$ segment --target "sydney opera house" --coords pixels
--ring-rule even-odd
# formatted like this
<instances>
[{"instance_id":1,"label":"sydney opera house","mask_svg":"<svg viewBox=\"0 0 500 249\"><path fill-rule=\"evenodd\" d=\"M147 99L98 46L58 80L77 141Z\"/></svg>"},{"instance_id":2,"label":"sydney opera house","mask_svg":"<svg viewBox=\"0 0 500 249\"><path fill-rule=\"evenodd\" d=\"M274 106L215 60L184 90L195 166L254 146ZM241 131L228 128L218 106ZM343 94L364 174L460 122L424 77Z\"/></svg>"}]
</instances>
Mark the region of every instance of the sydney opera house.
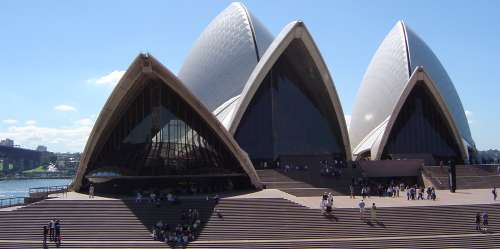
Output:
<instances>
[{"instance_id":1,"label":"sydney opera house","mask_svg":"<svg viewBox=\"0 0 500 249\"><path fill-rule=\"evenodd\" d=\"M275 37L243 4L233 3L216 17L199 36L177 75L171 72L150 54L141 54L134 60L103 107L86 145L73 187L77 190L86 188L91 183L119 187L137 184L181 184L188 182L223 184L230 178L235 188L264 187L255 169L266 167L278 167L296 161L318 162L324 160L346 163L370 160L422 159L426 164L437 165L440 161L467 163L476 149L461 102L450 78L436 56L421 38L402 22L398 22L382 42L369 65L357 96L348 132L341 104L331 73L305 24L299 21L290 22Z\"/></svg>"},{"instance_id":2,"label":"sydney opera house","mask_svg":"<svg viewBox=\"0 0 500 249\"><path fill-rule=\"evenodd\" d=\"M402 22L398 22L388 34L376 52L366 72L354 106L349 133L355 159L367 159L378 160L385 159L418 158L424 159L426 163L437 165L441 161L467 162L476 149L474 144L462 104L450 78L437 57L427 45L418 35Z\"/></svg>"}]
</instances>

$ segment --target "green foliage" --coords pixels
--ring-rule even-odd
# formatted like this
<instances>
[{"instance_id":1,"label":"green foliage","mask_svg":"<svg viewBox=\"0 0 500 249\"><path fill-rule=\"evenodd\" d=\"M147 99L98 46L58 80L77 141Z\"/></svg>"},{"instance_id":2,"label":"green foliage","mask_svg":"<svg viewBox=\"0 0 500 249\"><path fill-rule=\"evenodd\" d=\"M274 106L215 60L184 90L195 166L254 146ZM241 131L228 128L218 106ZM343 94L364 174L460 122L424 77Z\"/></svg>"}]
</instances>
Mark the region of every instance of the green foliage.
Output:
<instances>
[{"instance_id":1,"label":"green foliage","mask_svg":"<svg viewBox=\"0 0 500 249\"><path fill-rule=\"evenodd\" d=\"M43 166L39 166L35 168L30 170L23 171L23 173L42 173L46 172L46 170Z\"/></svg>"}]
</instances>

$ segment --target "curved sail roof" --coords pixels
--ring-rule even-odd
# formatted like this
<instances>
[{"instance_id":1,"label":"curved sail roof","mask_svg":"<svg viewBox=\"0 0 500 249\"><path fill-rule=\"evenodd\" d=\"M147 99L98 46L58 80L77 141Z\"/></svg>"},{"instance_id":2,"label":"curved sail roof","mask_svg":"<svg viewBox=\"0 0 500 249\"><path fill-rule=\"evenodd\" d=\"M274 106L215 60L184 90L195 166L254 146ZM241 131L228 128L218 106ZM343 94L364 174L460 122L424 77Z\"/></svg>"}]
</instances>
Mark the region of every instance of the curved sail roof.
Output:
<instances>
[{"instance_id":1,"label":"curved sail roof","mask_svg":"<svg viewBox=\"0 0 500 249\"><path fill-rule=\"evenodd\" d=\"M413 89L419 84L423 84L429 91L431 93L437 104L436 109L443 114L446 124L450 130L455 143L458 145L462 159L467 161L468 157L467 150L460 135L458 128L453 120L452 113L447 104L446 101L434 81L430 77L424 69L425 68L419 66L415 69L407 83L388 119L384 126L384 131L375 137L375 140L371 148L371 155L373 159L380 160L382 155L383 150L391 133L395 123L402 110L403 106Z\"/></svg>"},{"instance_id":2,"label":"curved sail roof","mask_svg":"<svg viewBox=\"0 0 500 249\"><path fill-rule=\"evenodd\" d=\"M258 19L253 16L242 3L232 3L224 10L207 26L193 46L179 72L178 76L197 97L212 111L219 107L232 98L240 94L250 74L274 38L271 34Z\"/></svg>"},{"instance_id":3,"label":"curved sail roof","mask_svg":"<svg viewBox=\"0 0 500 249\"><path fill-rule=\"evenodd\" d=\"M258 176L248 156L239 146L232 136L217 119L182 83L178 78L153 57L147 54L140 54L133 62L115 88L101 111L86 144L77 173L72 185L73 190L79 190L87 173L89 165L101 149L123 114L128 108L133 96L139 91L146 80L151 79L156 79L166 85L186 102L190 109L197 113L207 125L213 133L236 159L255 187L260 188L261 184Z\"/></svg>"},{"instance_id":4,"label":"curved sail roof","mask_svg":"<svg viewBox=\"0 0 500 249\"><path fill-rule=\"evenodd\" d=\"M371 147L371 143L376 139L369 137L381 133L374 130L386 129L384 124L388 119L396 105L412 74L417 67L423 67L435 83L437 88L442 95L461 136L470 145L474 145L463 107L455 88L444 68L436 56L423 40L402 22L400 20L384 39L372 59L365 74L354 105L349 131L353 153L358 154Z\"/></svg>"},{"instance_id":5,"label":"curved sail roof","mask_svg":"<svg viewBox=\"0 0 500 249\"><path fill-rule=\"evenodd\" d=\"M278 60L284 53L287 48L291 47L294 41L299 41L302 46L294 47L294 49L299 49L303 50L299 55L302 64L296 66L306 68L312 75L315 70L311 69L315 67L318 73L317 81L309 82L317 91L315 98L324 100L321 104L329 107L339 124L341 138L345 151L347 160L351 160L351 153L345 119L339 98L335 88L333 80L325 63L316 45L304 23L300 21L295 21L286 25L269 47L253 71L245 85L241 95L231 104L233 107L230 114L225 116L225 121L226 125L232 134L235 134L241 120L251 101L268 73ZM311 61L307 60L309 55ZM312 84L319 83L316 85Z\"/></svg>"}]
</instances>

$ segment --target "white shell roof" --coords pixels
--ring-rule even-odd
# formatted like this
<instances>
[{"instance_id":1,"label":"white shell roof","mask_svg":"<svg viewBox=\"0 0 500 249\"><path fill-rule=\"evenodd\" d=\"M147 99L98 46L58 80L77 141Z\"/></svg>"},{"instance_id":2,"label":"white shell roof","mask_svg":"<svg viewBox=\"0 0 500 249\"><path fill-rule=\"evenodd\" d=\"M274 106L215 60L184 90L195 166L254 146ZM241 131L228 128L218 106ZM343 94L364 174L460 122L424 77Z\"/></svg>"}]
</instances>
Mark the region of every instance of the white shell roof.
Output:
<instances>
[{"instance_id":1,"label":"white shell roof","mask_svg":"<svg viewBox=\"0 0 500 249\"><path fill-rule=\"evenodd\" d=\"M207 26L193 46L180 70L178 76L186 85L207 107L211 112L232 98L240 94L250 74L273 39L272 35L247 9L242 3L232 3L224 10Z\"/></svg>"},{"instance_id":2,"label":"white shell roof","mask_svg":"<svg viewBox=\"0 0 500 249\"><path fill-rule=\"evenodd\" d=\"M390 116L410 77L415 68L422 66L435 82L441 94L444 98L462 137L470 144L474 145L462 104L456 91L446 71L435 55L425 42L402 22L400 21L393 28L385 38L377 50L368 67L357 95L350 123L349 132L352 147L354 152L367 146L364 142L374 140L367 138L378 127Z\"/></svg>"}]
</instances>

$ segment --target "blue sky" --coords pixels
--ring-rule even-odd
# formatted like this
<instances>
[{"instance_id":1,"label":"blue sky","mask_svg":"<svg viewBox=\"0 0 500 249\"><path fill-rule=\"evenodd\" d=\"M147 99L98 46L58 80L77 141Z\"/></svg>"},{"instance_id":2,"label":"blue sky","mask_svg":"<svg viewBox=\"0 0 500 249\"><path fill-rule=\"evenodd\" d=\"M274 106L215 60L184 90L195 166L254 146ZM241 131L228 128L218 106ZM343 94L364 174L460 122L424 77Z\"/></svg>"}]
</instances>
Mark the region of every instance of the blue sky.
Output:
<instances>
[{"instance_id":1,"label":"blue sky","mask_svg":"<svg viewBox=\"0 0 500 249\"><path fill-rule=\"evenodd\" d=\"M94 122L121 71L125 70L138 53L146 51L151 53L172 71L177 73L189 50L206 25L232 1L16 1L0 1L0 131L0 139L10 137L23 147L32 148L39 144L47 145L51 151L81 151ZM254 15L259 18L275 36L288 22L299 19L305 22L313 36L332 74L346 115L351 113L355 97L363 75L377 47L398 19L403 20L424 39L440 59L454 82L468 116L473 137L479 149L500 148L500 116L499 79L493 75L500 69L500 1L344 1L243 1Z\"/></svg>"}]
</instances>

